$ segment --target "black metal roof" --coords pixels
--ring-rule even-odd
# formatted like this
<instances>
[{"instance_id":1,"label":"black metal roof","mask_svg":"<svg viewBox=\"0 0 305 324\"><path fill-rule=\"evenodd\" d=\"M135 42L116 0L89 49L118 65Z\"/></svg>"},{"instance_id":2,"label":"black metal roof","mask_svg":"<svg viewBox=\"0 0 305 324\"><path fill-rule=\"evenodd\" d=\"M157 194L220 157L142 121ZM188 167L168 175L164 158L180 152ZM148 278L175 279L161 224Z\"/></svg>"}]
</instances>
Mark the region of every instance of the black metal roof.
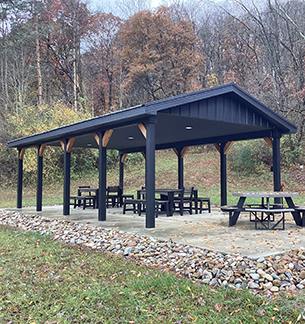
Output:
<instances>
[{"instance_id":1,"label":"black metal roof","mask_svg":"<svg viewBox=\"0 0 305 324\"><path fill-rule=\"evenodd\" d=\"M234 83L175 96L114 112L41 133L13 140L8 143L8 147L27 147L47 143L51 145L58 145L59 141L65 138L77 136L76 146L83 147L95 147L96 145L91 134L99 130L115 129L108 146L123 151L141 151L145 145L145 141L140 135L136 124L152 116L157 116L157 135L156 144L157 148L167 148L182 145L193 145L209 143L217 143L229 140L235 140L257 138L271 136L275 130L281 134L295 133L297 129L293 124L267 107ZM192 132L187 132L183 129L189 124L194 125ZM132 137L134 141L128 141Z\"/></svg>"}]
</instances>

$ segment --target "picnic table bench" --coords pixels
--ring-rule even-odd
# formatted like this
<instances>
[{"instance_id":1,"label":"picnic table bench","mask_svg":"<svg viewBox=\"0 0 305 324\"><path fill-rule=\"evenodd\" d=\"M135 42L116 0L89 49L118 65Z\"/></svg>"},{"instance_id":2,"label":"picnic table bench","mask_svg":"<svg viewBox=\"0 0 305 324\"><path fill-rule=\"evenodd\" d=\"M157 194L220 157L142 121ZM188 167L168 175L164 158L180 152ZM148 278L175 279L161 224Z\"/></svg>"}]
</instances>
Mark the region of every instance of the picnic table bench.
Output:
<instances>
[{"instance_id":1,"label":"picnic table bench","mask_svg":"<svg viewBox=\"0 0 305 324\"><path fill-rule=\"evenodd\" d=\"M96 201L96 196L80 196L76 195L78 196L70 196L70 204L72 205L73 205L74 208L82 206L83 208L84 209L88 207L96 208L96 204L97 200ZM72 204L71 204L71 200L72 200Z\"/></svg>"},{"instance_id":2,"label":"picnic table bench","mask_svg":"<svg viewBox=\"0 0 305 324\"><path fill-rule=\"evenodd\" d=\"M145 211L146 204L146 200L144 199L125 199L123 203L123 214L126 214L126 211L133 211L133 213L138 213L139 217L143 211ZM161 212L163 208L163 206L168 217L169 215L169 202L166 200L156 200L155 203L155 217L157 218L159 214L159 212Z\"/></svg>"}]
</instances>

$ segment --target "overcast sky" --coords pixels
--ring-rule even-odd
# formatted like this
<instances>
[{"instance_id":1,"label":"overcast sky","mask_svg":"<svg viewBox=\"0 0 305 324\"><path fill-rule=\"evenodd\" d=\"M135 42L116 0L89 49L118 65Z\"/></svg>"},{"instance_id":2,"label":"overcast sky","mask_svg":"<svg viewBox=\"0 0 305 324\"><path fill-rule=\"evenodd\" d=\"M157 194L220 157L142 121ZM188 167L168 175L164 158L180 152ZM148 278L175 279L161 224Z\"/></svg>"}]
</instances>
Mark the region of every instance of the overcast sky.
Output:
<instances>
[{"instance_id":1,"label":"overcast sky","mask_svg":"<svg viewBox=\"0 0 305 324\"><path fill-rule=\"evenodd\" d=\"M105 7L111 7L111 4L108 3L114 2L116 1L110 0L87 0L87 2L91 8L96 9L104 8ZM150 0L152 8L153 7L157 7L165 1L161 0Z\"/></svg>"}]
</instances>

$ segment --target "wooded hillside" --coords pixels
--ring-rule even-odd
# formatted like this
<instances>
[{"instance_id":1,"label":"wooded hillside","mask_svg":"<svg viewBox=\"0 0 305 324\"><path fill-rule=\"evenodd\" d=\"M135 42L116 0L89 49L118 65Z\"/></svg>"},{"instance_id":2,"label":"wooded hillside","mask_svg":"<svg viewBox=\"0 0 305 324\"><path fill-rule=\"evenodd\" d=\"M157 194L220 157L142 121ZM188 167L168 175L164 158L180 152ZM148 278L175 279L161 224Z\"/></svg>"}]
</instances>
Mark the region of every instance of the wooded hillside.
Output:
<instances>
[{"instance_id":1,"label":"wooded hillside","mask_svg":"<svg viewBox=\"0 0 305 324\"><path fill-rule=\"evenodd\" d=\"M149 1L126 0L122 2L120 8L124 15L117 16L101 8L97 11L90 10L85 0L7 0L0 3L0 85L1 161L6 164L9 153L3 153L5 142L10 138L29 134L28 122L23 125L22 120L30 113L34 125L45 119L48 108L53 112L64 107L74 113L64 113L66 117L47 124L56 126L77 120L157 99L232 81L237 83L259 98L277 112L287 117L298 126L298 135L285 142L286 147L297 155L293 160L302 161L299 145L303 145L305 112L305 2L301 0L282 1L278 0L254 1L249 5L247 1L237 0L224 4L220 2L213 4L202 1L171 1L165 6L149 9ZM30 132L42 130L34 127Z\"/></svg>"}]
</instances>

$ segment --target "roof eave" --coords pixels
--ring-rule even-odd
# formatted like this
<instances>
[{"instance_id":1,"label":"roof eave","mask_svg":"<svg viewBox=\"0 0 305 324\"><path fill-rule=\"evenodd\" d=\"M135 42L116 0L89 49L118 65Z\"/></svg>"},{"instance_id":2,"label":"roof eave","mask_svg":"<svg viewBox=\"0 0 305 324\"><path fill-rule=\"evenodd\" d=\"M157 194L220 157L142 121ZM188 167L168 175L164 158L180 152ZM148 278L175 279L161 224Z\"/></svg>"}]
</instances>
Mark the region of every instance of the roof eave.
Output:
<instances>
[{"instance_id":1,"label":"roof eave","mask_svg":"<svg viewBox=\"0 0 305 324\"><path fill-rule=\"evenodd\" d=\"M130 115L123 111L119 114L114 119L103 121L103 118L101 118L86 120L73 124L61 127L44 132L20 138L7 142L7 147L12 148L29 147L50 142L58 141L62 139L96 132L98 130L105 130L114 127L118 127L127 125L136 122L140 119L144 119L155 114L150 113L146 113L144 109L138 114L134 114Z\"/></svg>"}]
</instances>

